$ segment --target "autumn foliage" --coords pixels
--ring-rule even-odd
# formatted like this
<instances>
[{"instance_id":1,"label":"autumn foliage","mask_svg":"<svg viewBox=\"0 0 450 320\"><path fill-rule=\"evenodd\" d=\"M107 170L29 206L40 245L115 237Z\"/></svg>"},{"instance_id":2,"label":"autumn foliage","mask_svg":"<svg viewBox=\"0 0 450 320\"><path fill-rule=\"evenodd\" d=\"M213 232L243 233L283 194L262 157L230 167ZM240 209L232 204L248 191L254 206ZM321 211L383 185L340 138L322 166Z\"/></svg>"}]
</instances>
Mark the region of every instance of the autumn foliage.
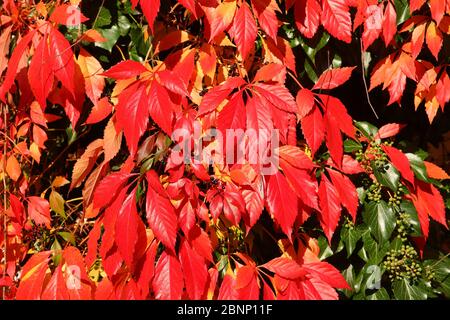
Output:
<instances>
[{"instance_id":1,"label":"autumn foliage","mask_svg":"<svg viewBox=\"0 0 450 320\"><path fill-rule=\"evenodd\" d=\"M0 133L1 247L0 286L2 299L421 299L450 297L448 222L446 214L450 192L444 165L427 161L427 153L397 136L412 126L410 116L391 121L380 116L386 108L418 110L412 118L425 118L431 124L446 118L450 92L449 64L450 0L285 0L114 0L110 1L54 0L4 0L0 10ZM222 134L223 140L211 138L211 132ZM180 161L180 144L188 147ZM365 120L378 118L376 127ZM225 132L241 133L242 140ZM203 152L199 161L196 146Z\"/></svg>"}]
</instances>

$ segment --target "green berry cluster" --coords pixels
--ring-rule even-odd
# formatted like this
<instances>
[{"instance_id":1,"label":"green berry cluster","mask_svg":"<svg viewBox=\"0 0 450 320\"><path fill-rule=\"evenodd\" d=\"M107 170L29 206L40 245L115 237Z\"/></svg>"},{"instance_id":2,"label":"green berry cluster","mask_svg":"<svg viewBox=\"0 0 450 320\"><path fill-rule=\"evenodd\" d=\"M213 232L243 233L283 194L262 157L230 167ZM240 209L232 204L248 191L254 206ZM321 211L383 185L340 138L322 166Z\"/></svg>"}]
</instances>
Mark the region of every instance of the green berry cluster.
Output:
<instances>
[{"instance_id":1,"label":"green berry cluster","mask_svg":"<svg viewBox=\"0 0 450 320\"><path fill-rule=\"evenodd\" d=\"M371 201L379 202L382 198L381 190L381 186L378 182L374 182L369 188L367 195L367 199Z\"/></svg>"},{"instance_id":2,"label":"green berry cluster","mask_svg":"<svg viewBox=\"0 0 450 320\"><path fill-rule=\"evenodd\" d=\"M403 198L403 191L399 189L394 193L396 194L390 195L389 201L389 205L393 207L397 208L400 206L402 198Z\"/></svg>"},{"instance_id":3,"label":"green berry cluster","mask_svg":"<svg viewBox=\"0 0 450 320\"><path fill-rule=\"evenodd\" d=\"M409 214L403 211L400 211L396 222L398 235L397 237L401 239L402 241L406 241L407 239L408 234L412 231L412 227L409 221L410 217Z\"/></svg>"},{"instance_id":4,"label":"green berry cluster","mask_svg":"<svg viewBox=\"0 0 450 320\"><path fill-rule=\"evenodd\" d=\"M418 255L416 251L412 246L406 245L402 245L400 250L391 250L388 254L386 259L383 264L387 271L389 275L389 279L393 281L396 280L406 279L412 281L418 280L422 273L422 268L418 261Z\"/></svg>"},{"instance_id":5,"label":"green berry cluster","mask_svg":"<svg viewBox=\"0 0 450 320\"><path fill-rule=\"evenodd\" d=\"M388 162L388 158L382 149L382 145L373 141L369 145L365 151L362 150L358 150L355 155L357 160L366 171L371 171L371 165L373 161L378 170L386 170L387 168L386 166ZM383 145L391 145L393 142L384 142Z\"/></svg>"},{"instance_id":6,"label":"green berry cluster","mask_svg":"<svg viewBox=\"0 0 450 320\"><path fill-rule=\"evenodd\" d=\"M343 224L344 227L348 229L354 229L355 225L354 222L348 217L346 216L344 217L345 221Z\"/></svg>"},{"instance_id":7,"label":"green berry cluster","mask_svg":"<svg viewBox=\"0 0 450 320\"><path fill-rule=\"evenodd\" d=\"M435 279L435 273L432 269L431 266L425 266L424 270L425 274L425 278L429 281L431 281Z\"/></svg>"}]
</instances>

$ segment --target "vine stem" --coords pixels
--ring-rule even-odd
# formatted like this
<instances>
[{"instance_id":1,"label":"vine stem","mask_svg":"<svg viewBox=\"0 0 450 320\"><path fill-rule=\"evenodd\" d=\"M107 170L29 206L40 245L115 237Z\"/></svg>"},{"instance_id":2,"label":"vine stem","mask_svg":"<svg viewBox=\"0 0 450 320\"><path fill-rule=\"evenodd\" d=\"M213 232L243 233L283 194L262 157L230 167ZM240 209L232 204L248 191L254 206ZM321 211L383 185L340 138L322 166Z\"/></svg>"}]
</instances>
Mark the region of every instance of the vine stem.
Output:
<instances>
[{"instance_id":1,"label":"vine stem","mask_svg":"<svg viewBox=\"0 0 450 320\"><path fill-rule=\"evenodd\" d=\"M365 90L367 100L369 105L377 120L379 120L379 117L373 105L372 105L368 91L368 88L365 76L365 70L364 72L365 63L364 52L363 48L362 39L360 42L361 62L362 74L362 78Z\"/></svg>"},{"instance_id":2,"label":"vine stem","mask_svg":"<svg viewBox=\"0 0 450 320\"><path fill-rule=\"evenodd\" d=\"M5 172L6 164L6 157L8 145L7 144L9 140L5 139L3 145L3 159L4 159L3 163L4 168L2 168L3 174L3 215L3 238L4 244L3 253L4 257L3 276L4 280L6 278L7 266L7 216L6 212L7 200L7 189ZM2 104L2 108L4 120L4 126L5 136L7 136L6 131L8 126L7 121L8 108L6 104ZM3 300L6 300L6 288L7 287L3 286L2 291L2 296Z\"/></svg>"}]
</instances>

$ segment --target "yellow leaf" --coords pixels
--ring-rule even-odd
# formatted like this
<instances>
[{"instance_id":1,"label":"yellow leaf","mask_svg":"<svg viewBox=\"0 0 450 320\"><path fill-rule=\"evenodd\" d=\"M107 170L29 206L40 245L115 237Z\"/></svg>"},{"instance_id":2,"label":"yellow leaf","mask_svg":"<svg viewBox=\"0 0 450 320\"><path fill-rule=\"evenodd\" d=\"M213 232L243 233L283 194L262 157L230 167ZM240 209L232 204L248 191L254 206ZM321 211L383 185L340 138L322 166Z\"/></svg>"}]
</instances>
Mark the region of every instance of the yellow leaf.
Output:
<instances>
[{"instance_id":1,"label":"yellow leaf","mask_svg":"<svg viewBox=\"0 0 450 320\"><path fill-rule=\"evenodd\" d=\"M13 181L17 181L19 178L21 174L21 170L20 165L15 156L10 156L7 161L6 171L9 176Z\"/></svg>"},{"instance_id":2,"label":"yellow leaf","mask_svg":"<svg viewBox=\"0 0 450 320\"><path fill-rule=\"evenodd\" d=\"M71 182L65 178L65 177L60 176L56 176L52 183L52 187L57 188L61 187Z\"/></svg>"}]
</instances>

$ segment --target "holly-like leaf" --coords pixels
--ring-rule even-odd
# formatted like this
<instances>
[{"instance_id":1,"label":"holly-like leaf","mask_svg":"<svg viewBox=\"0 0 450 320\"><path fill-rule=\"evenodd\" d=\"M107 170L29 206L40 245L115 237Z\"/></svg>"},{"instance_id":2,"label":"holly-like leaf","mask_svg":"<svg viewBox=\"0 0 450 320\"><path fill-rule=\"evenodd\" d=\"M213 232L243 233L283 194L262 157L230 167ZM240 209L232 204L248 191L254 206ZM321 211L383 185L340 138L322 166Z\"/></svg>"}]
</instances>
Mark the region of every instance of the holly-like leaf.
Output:
<instances>
[{"instance_id":1,"label":"holly-like leaf","mask_svg":"<svg viewBox=\"0 0 450 320\"><path fill-rule=\"evenodd\" d=\"M389 207L386 202L380 201L379 203L371 202L367 205L365 207L363 214L363 218L365 222L369 227L372 233L378 241L382 242L389 239L395 227L396 223L396 218L392 208Z\"/></svg>"}]
</instances>

